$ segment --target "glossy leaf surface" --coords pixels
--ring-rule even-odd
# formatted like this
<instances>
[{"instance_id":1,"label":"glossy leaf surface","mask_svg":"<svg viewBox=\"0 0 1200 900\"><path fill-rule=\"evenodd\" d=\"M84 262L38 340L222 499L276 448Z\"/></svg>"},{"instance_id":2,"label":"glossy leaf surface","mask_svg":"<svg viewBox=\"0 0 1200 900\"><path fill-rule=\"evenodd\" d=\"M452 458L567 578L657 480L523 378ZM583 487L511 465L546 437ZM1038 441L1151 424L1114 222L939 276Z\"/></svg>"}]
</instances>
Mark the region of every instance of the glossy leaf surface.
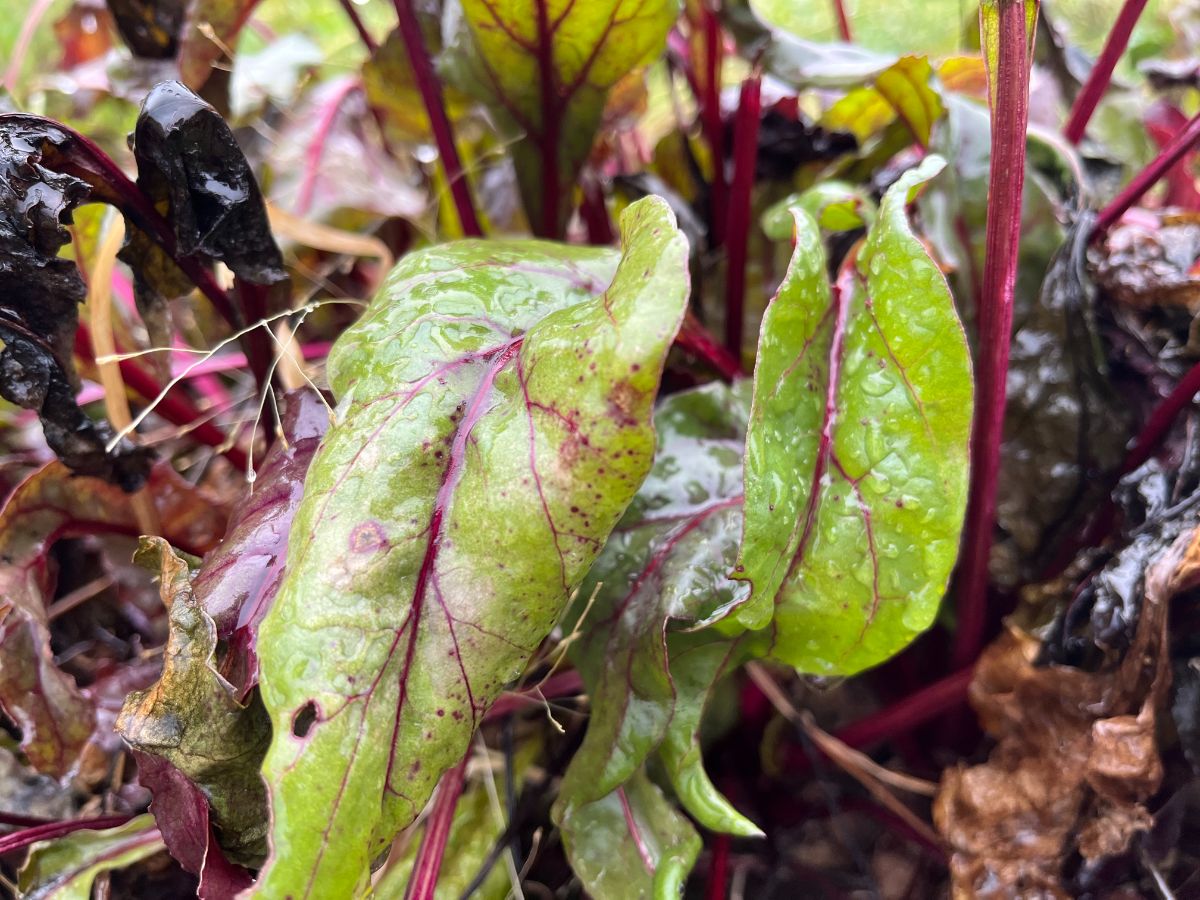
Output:
<instances>
[{"instance_id":1,"label":"glossy leaf surface","mask_svg":"<svg viewBox=\"0 0 1200 900\"><path fill-rule=\"evenodd\" d=\"M270 739L270 724L256 697L248 706L239 702L234 688L216 672L217 629L213 621L202 608L193 593L188 565L162 539L142 538L135 560L159 573L161 596L168 610L170 630L159 681L146 690L129 694L115 726L131 747L166 760L203 790L212 808L221 843L232 860L249 865L258 864L265 854L265 794L258 770Z\"/></svg>"},{"instance_id":2,"label":"glossy leaf surface","mask_svg":"<svg viewBox=\"0 0 1200 900\"><path fill-rule=\"evenodd\" d=\"M71 770L93 730L94 709L70 676L56 667L49 643L48 599L52 598L54 575L48 554L58 539L85 534L116 532L137 535L138 523L128 496L118 488L98 479L73 477L63 464L51 463L20 484L0 512L0 653L5 663L0 668L0 705L21 730L23 749L31 764L43 773L61 777ZM210 547L224 524L220 510L166 466L155 466L149 482L165 534L184 549L201 552Z\"/></svg>"},{"instance_id":3,"label":"glossy leaf surface","mask_svg":"<svg viewBox=\"0 0 1200 900\"><path fill-rule=\"evenodd\" d=\"M531 242L460 242L411 254L393 272L367 314L340 339L329 360L330 382L340 402L338 415L313 463L289 544L288 573L259 634L261 687L276 733L264 766L273 808L272 856L260 878L262 896L344 894L365 883L371 859L420 811L442 772L458 761L484 712L546 636L650 468L655 443L650 416L667 350L679 326L688 292L686 243L664 201L648 197L622 214L623 256L610 251Z\"/></svg>"},{"instance_id":4,"label":"glossy leaf surface","mask_svg":"<svg viewBox=\"0 0 1200 900\"><path fill-rule=\"evenodd\" d=\"M808 214L796 211L796 248L786 277L763 320L746 457L745 533L738 574L752 585L752 599L736 615L749 627L776 626L773 655L804 671L823 674L854 673L882 661L931 624L954 563L965 506L973 390L968 348L943 276L909 226L904 208L918 186L939 172L944 162L932 157L901 178L885 195L876 224L831 290L817 227Z\"/></svg>"},{"instance_id":5,"label":"glossy leaf surface","mask_svg":"<svg viewBox=\"0 0 1200 900\"><path fill-rule=\"evenodd\" d=\"M522 195L535 234L549 236L561 235L570 208L571 188L600 123L608 91L631 70L652 60L660 51L681 7L678 0L593 0L584 4L568 0L464 0L462 5L474 46L459 63L471 70L472 87L513 130L525 136L512 148Z\"/></svg>"},{"instance_id":6,"label":"glossy leaf surface","mask_svg":"<svg viewBox=\"0 0 1200 900\"><path fill-rule=\"evenodd\" d=\"M749 403L749 381L732 388L717 384L667 397L654 417L660 444L653 469L592 569L579 595L590 604L571 654L584 677L593 706L585 739L566 772L559 793L559 817L570 816L569 808L599 800L625 783L663 742L681 706L699 713L716 670L732 648L731 642L719 634L689 635L677 633L722 617L748 594L746 586L727 577L736 561L741 528L742 454ZM695 815L711 828L755 835L758 831L708 785L710 795L697 798ZM680 741L690 744L695 732L690 728Z\"/></svg>"},{"instance_id":7,"label":"glossy leaf surface","mask_svg":"<svg viewBox=\"0 0 1200 900\"><path fill-rule=\"evenodd\" d=\"M560 824L563 842L573 869L590 895L608 900L641 900L645 898L668 900L682 896L684 883L700 850L701 842L690 822L671 806L660 790L640 770L624 787L594 802L572 809Z\"/></svg>"},{"instance_id":8,"label":"glossy leaf surface","mask_svg":"<svg viewBox=\"0 0 1200 900\"><path fill-rule=\"evenodd\" d=\"M81 830L59 839L33 845L26 863L20 873L18 885L25 900L90 900L94 880L100 873L123 868L160 852L164 847L151 815L141 815L118 827L105 830Z\"/></svg>"},{"instance_id":9,"label":"glossy leaf surface","mask_svg":"<svg viewBox=\"0 0 1200 900\"><path fill-rule=\"evenodd\" d=\"M835 232L848 231L868 226L874 221L876 213L875 204L867 192L846 182L827 179L798 194L793 194L769 207L762 215L761 224L766 237L778 241L791 239L796 228L791 208L798 207L808 213L822 229Z\"/></svg>"}]
</instances>

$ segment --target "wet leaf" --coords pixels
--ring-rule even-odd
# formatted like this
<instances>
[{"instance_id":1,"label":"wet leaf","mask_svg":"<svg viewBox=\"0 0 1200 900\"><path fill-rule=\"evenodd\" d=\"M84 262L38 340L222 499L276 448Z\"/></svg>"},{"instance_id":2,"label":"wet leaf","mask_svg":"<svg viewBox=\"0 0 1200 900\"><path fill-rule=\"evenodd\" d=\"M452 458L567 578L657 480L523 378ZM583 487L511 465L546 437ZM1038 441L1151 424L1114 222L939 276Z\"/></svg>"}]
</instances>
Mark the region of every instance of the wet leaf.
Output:
<instances>
[{"instance_id":1,"label":"wet leaf","mask_svg":"<svg viewBox=\"0 0 1200 900\"><path fill-rule=\"evenodd\" d=\"M1124 304L1140 308L1180 306L1193 313L1200 312L1200 216L1167 213L1158 216L1160 224L1153 229L1140 224L1119 225L1110 230L1091 260L1096 282L1105 292Z\"/></svg>"},{"instance_id":2,"label":"wet leaf","mask_svg":"<svg viewBox=\"0 0 1200 900\"><path fill-rule=\"evenodd\" d=\"M904 207L918 188L945 165L933 157L905 175L885 194L878 220L831 290L816 224L804 211L796 211L796 246L788 274L764 316L746 454L745 531L737 576L751 583L752 599L735 614L749 628L776 627L774 655L804 671L823 674L856 672L885 660L928 626L935 615L956 556L966 497L972 382L967 345L942 274L908 224Z\"/></svg>"},{"instance_id":3,"label":"wet leaf","mask_svg":"<svg viewBox=\"0 0 1200 900\"><path fill-rule=\"evenodd\" d=\"M596 0L581 5L569 0L464 0L462 7L474 43L459 62L472 72L464 86L485 101L509 130L524 136L512 149L524 204L535 234L554 237L562 234L570 208L573 183L588 154L603 114L607 92L630 71L653 60L662 50L668 32L679 13L679 0Z\"/></svg>"},{"instance_id":4,"label":"wet leaf","mask_svg":"<svg viewBox=\"0 0 1200 900\"><path fill-rule=\"evenodd\" d=\"M770 108L761 118L755 168L757 179L790 179L798 168L806 164L830 161L855 151L858 145L854 135L841 131L828 129L811 123L802 117L792 117ZM731 146L734 140L731 135L728 139Z\"/></svg>"},{"instance_id":5,"label":"wet leaf","mask_svg":"<svg viewBox=\"0 0 1200 900\"><path fill-rule=\"evenodd\" d=\"M223 261L238 277L257 285L274 285L287 280L280 252L272 235L259 186L227 123L214 109L177 81L158 83L144 99L133 135L133 147L138 166L138 186L157 204L166 208L180 254ZM142 246L131 240L120 257L138 272L143 268Z\"/></svg>"},{"instance_id":6,"label":"wet leaf","mask_svg":"<svg viewBox=\"0 0 1200 900\"><path fill-rule=\"evenodd\" d=\"M236 690L216 671L217 628L197 600L191 584L189 566L160 538L143 538L135 558L143 566L159 572L162 599L168 610L170 630L160 680L148 689L129 694L115 727L133 749L161 757L201 788L212 807L214 824L223 847L233 861L253 866L261 861L266 852L265 790L258 771L271 734L269 721L256 697L247 706L238 701Z\"/></svg>"},{"instance_id":7,"label":"wet leaf","mask_svg":"<svg viewBox=\"0 0 1200 900\"><path fill-rule=\"evenodd\" d=\"M928 147L933 127L944 111L940 97L931 85L932 67L926 57L905 56L876 77L875 88L888 102L909 128L915 140L923 147Z\"/></svg>"},{"instance_id":8,"label":"wet leaf","mask_svg":"<svg viewBox=\"0 0 1200 900\"><path fill-rule=\"evenodd\" d=\"M1078 853L1089 864L1126 851L1134 835L1149 828L1153 820L1144 805L1158 790L1164 773L1156 735L1158 718L1169 714L1168 614L1172 599L1200 584L1200 541L1193 514L1186 511L1155 545L1133 544L1115 558L1108 568L1134 567L1143 575L1143 597L1135 638L1124 654L1112 653L1092 670L1041 662L1047 648L1032 636L1012 627L986 650L975 671L969 695L984 729L997 743L987 762L975 766L959 765L945 771L934 807L934 822L952 847L951 870L956 896L1011 896L1040 890L1051 896L1069 896L1062 883L1064 862Z\"/></svg>"},{"instance_id":9,"label":"wet leaf","mask_svg":"<svg viewBox=\"0 0 1200 900\"><path fill-rule=\"evenodd\" d=\"M1006 424L997 507L997 519L1009 536L1023 577L1032 578L1049 562L1049 553L1067 533L1080 526L1081 516L1106 498L1105 474L1114 472L1121 462L1131 433L1129 402L1109 384L1105 355L1096 321L1095 290L1085 271L1087 241L1095 218L1085 215L1072 226L1062 247L1051 261L1037 302L1029 306L1015 323L1008 378Z\"/></svg>"},{"instance_id":10,"label":"wet leaf","mask_svg":"<svg viewBox=\"0 0 1200 900\"><path fill-rule=\"evenodd\" d=\"M795 227L792 208L803 209L824 230L834 232L850 231L872 225L876 215L876 205L868 192L849 183L835 180L825 180L800 193L791 195L768 208L763 214L761 222L764 233L770 239L779 241L792 239Z\"/></svg>"},{"instance_id":11,"label":"wet leaf","mask_svg":"<svg viewBox=\"0 0 1200 900\"><path fill-rule=\"evenodd\" d=\"M0 700L7 715L21 728L23 750L37 770L61 777L72 770L93 729L94 711L71 677L57 668L51 652L46 608L54 587L46 556L55 541L75 535L109 531L138 534L138 523L127 494L99 479L72 477L64 466L52 462L20 485L0 512L0 646L5 664L0 668ZM197 552L209 548L224 525L221 510L164 465L154 468L149 484L166 535L180 546Z\"/></svg>"},{"instance_id":12,"label":"wet leaf","mask_svg":"<svg viewBox=\"0 0 1200 900\"><path fill-rule=\"evenodd\" d=\"M573 758L559 790L557 818L569 818L571 808L599 800L625 783L663 742L679 715L681 723L669 768L673 774L684 771L689 790L680 797L705 826L746 836L760 832L718 794L704 774L694 733L710 687L728 658L736 657L733 641L711 631L698 635L680 633L724 616L749 593L744 584L729 579L740 539L742 488L740 472L751 384L743 380L734 390L720 383L669 396L654 416L659 445L652 471L588 575L579 596L589 611L570 655L582 673L593 705L584 742Z\"/></svg>"},{"instance_id":13,"label":"wet leaf","mask_svg":"<svg viewBox=\"0 0 1200 900\"><path fill-rule=\"evenodd\" d=\"M128 867L161 851L164 845L150 815L141 815L118 827L105 830L80 830L57 840L33 844L28 859L21 871L18 884L23 900L90 900L94 880L100 873Z\"/></svg>"},{"instance_id":14,"label":"wet leaf","mask_svg":"<svg viewBox=\"0 0 1200 900\"><path fill-rule=\"evenodd\" d=\"M113 480L127 490L135 490L145 481L152 454L123 441L110 453L104 448L113 433L106 423L93 423L74 401L78 382L72 359L78 307L87 291L74 263L57 255L70 236L65 226L72 223L72 210L89 197L89 184L70 175L56 173L41 165L44 145L68 144L68 135L42 120L19 116L0 116L0 294L4 297L0 318L0 397L39 414L48 446L75 472Z\"/></svg>"},{"instance_id":15,"label":"wet leaf","mask_svg":"<svg viewBox=\"0 0 1200 900\"><path fill-rule=\"evenodd\" d=\"M593 803L573 808L560 824L563 842L573 870L591 895L609 900L642 900L646 898L672 898L682 896L683 886L700 850L701 842L688 820L675 810L659 790L642 772L638 772L620 789Z\"/></svg>"},{"instance_id":16,"label":"wet leaf","mask_svg":"<svg viewBox=\"0 0 1200 900\"><path fill-rule=\"evenodd\" d=\"M243 502L237 506L222 543L205 558L193 582L197 602L214 623L218 638L228 642L229 646L220 671L243 695L258 681L254 645L259 624L272 603L284 573L287 542L291 523L302 496L305 475L330 420L325 404L308 388L286 394L282 401L281 428L283 439L276 441L259 468Z\"/></svg>"},{"instance_id":17,"label":"wet leaf","mask_svg":"<svg viewBox=\"0 0 1200 900\"><path fill-rule=\"evenodd\" d=\"M288 548L288 572L259 633L261 684L276 736L263 768L272 798L274 854L259 879L262 895L347 893L366 880L369 862L422 808L442 772L458 762L480 717L544 639L651 466L654 441L649 415L667 350L679 326L688 292L687 246L664 202L647 198L622 214L623 256L608 250L527 242L459 242L411 254L396 268L364 318L345 332L330 356L328 373L341 410L309 472Z\"/></svg>"}]
</instances>

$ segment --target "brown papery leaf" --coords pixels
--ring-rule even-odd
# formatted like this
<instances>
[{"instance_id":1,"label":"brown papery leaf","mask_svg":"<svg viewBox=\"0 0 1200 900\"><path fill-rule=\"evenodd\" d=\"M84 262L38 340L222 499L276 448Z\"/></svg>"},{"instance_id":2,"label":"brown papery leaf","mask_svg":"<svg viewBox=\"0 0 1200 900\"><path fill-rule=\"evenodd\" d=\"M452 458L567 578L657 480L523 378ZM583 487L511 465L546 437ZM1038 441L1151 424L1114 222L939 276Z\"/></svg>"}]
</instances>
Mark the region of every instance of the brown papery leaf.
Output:
<instances>
[{"instance_id":1,"label":"brown papery leaf","mask_svg":"<svg viewBox=\"0 0 1200 900\"><path fill-rule=\"evenodd\" d=\"M1038 665L1041 641L1012 625L980 658L969 696L986 733L998 742L987 762L973 767L962 764L945 772L934 806L934 824L952 847L951 868L954 897L1069 897L1059 877L1065 861L1078 852L1087 863L1126 851L1132 838L1153 823L1144 803L1156 792L1164 775L1154 730L1169 690L1166 629L1170 599L1197 583L1200 566L1200 528L1187 532L1155 556L1145 568L1142 613L1131 645L1120 661L1094 672L1060 665Z\"/></svg>"}]
</instances>

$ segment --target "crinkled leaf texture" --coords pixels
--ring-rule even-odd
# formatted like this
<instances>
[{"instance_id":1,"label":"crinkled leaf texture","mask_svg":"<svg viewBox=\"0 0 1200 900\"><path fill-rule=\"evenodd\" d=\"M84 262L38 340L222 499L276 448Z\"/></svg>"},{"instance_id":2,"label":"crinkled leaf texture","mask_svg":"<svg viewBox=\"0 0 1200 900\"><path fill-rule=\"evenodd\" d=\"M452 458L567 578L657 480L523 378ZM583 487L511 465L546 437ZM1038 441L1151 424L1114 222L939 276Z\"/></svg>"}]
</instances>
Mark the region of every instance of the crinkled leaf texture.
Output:
<instances>
[{"instance_id":1,"label":"crinkled leaf texture","mask_svg":"<svg viewBox=\"0 0 1200 900\"><path fill-rule=\"evenodd\" d=\"M197 600L192 587L188 565L160 538L142 537L134 560L158 572L162 599L168 610L169 634L160 678L150 689L129 693L115 727L133 749L163 758L203 790L212 808L214 823L227 854L235 862L256 866L265 855L265 791L258 771L270 737L270 724L256 696L247 706L238 701L235 689L216 670L217 629Z\"/></svg>"},{"instance_id":2,"label":"crinkled leaf texture","mask_svg":"<svg viewBox=\"0 0 1200 900\"><path fill-rule=\"evenodd\" d=\"M626 783L657 750L684 806L706 827L745 836L762 834L715 790L703 769L697 733L702 710L714 681L745 654L745 643L701 626L722 618L749 594L746 584L729 579L741 537L742 457L750 399L749 380L732 387L718 383L670 396L660 406L654 419L659 442L654 468L590 572L576 603L587 605L587 617L579 626L582 635L570 651L593 700L586 738L564 775L554 816L561 822L571 817L573 809L600 800ZM590 837L582 832L576 839L577 852L585 853Z\"/></svg>"},{"instance_id":3,"label":"crinkled leaf texture","mask_svg":"<svg viewBox=\"0 0 1200 900\"><path fill-rule=\"evenodd\" d=\"M525 135L512 149L522 196L534 233L549 236L562 234L570 208L572 184L591 148L602 117L607 93L625 74L657 57L680 10L679 0L590 0L584 4L570 0L462 0L463 12L470 29L472 49L461 48L455 66L464 86L480 96L511 129ZM556 189L548 186L549 178L557 181Z\"/></svg>"},{"instance_id":4,"label":"crinkled leaf texture","mask_svg":"<svg viewBox=\"0 0 1200 900\"><path fill-rule=\"evenodd\" d=\"M118 827L104 830L80 830L60 839L34 844L20 873L18 886L23 900L90 900L94 880L100 873L124 868L160 852L164 846L151 815L146 814L137 817Z\"/></svg>"},{"instance_id":5,"label":"crinkled leaf texture","mask_svg":"<svg viewBox=\"0 0 1200 900\"><path fill-rule=\"evenodd\" d=\"M684 883L699 853L701 842L690 822L676 810L644 773L639 771L622 787L599 800L569 810L560 823L563 842L574 870L591 895L606 900L673 900L682 896Z\"/></svg>"},{"instance_id":6,"label":"crinkled leaf texture","mask_svg":"<svg viewBox=\"0 0 1200 900\"><path fill-rule=\"evenodd\" d=\"M973 386L967 344L942 273L911 230L904 208L920 185L941 171L943 160L932 156L904 175L884 196L876 224L830 288L817 225L805 211L796 209L796 244L791 264L762 324L745 461L745 531L736 576L751 583L753 597L734 614L749 628L775 627L772 655L806 672L847 675L880 663L932 623L956 556L966 499Z\"/></svg>"},{"instance_id":7,"label":"crinkled leaf texture","mask_svg":"<svg viewBox=\"0 0 1200 900\"><path fill-rule=\"evenodd\" d=\"M54 574L48 554L55 540L106 531L137 535L138 522L127 494L100 479L73 477L67 468L56 461L39 470L18 487L0 512L0 681L0 705L21 730L21 746L31 764L41 772L58 777L70 773L79 763L79 755L92 734L96 714L91 700L80 691L72 677L54 665L46 607L53 596ZM179 546L200 553L212 546L223 525L222 511L162 463L151 471L149 486L165 534Z\"/></svg>"},{"instance_id":8,"label":"crinkled leaf texture","mask_svg":"<svg viewBox=\"0 0 1200 900\"><path fill-rule=\"evenodd\" d=\"M664 201L646 197L622 215L623 254L533 241L458 242L410 255L394 270L366 315L340 338L329 360L330 383L339 400L338 415L312 465L289 543L287 575L259 633L260 683L275 731L264 766L273 812L271 857L259 879L261 896L344 896L366 884L371 860L423 807L442 772L459 761L482 714L546 636L650 469L655 443L650 417L667 350L681 322L688 293L687 245Z\"/></svg>"}]
</instances>

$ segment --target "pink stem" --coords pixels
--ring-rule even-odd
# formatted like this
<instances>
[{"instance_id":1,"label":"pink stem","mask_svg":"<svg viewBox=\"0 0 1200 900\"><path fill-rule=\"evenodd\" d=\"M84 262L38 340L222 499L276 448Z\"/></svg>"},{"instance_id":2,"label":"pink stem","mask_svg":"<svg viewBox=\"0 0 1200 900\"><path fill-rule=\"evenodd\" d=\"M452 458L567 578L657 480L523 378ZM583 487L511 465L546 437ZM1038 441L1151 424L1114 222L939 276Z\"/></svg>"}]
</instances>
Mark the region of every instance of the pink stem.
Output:
<instances>
[{"instance_id":1,"label":"pink stem","mask_svg":"<svg viewBox=\"0 0 1200 900\"><path fill-rule=\"evenodd\" d=\"M418 850L406 895L406 900L433 900L456 808L463 789L469 752L461 762L442 777L425 832Z\"/></svg>"},{"instance_id":2,"label":"pink stem","mask_svg":"<svg viewBox=\"0 0 1200 900\"><path fill-rule=\"evenodd\" d=\"M580 207L580 215L587 229L589 243L598 246L609 246L617 241L605 200L603 188L597 176L585 176L581 181L582 193L582 201Z\"/></svg>"},{"instance_id":3,"label":"pink stem","mask_svg":"<svg viewBox=\"0 0 1200 900\"><path fill-rule=\"evenodd\" d=\"M761 75L757 68L743 84L735 121L734 170L730 192L725 236L727 244L725 348L733 355L740 358L744 328L747 253L750 227L752 191L754 183L761 110Z\"/></svg>"},{"instance_id":4,"label":"pink stem","mask_svg":"<svg viewBox=\"0 0 1200 900\"><path fill-rule=\"evenodd\" d=\"M394 0L399 22L399 27L433 132L446 179L453 197L463 233L469 237L482 237L482 232L456 147L452 127L445 110L441 87L425 45L412 0Z\"/></svg>"},{"instance_id":5,"label":"pink stem","mask_svg":"<svg viewBox=\"0 0 1200 900\"><path fill-rule=\"evenodd\" d=\"M80 830L101 830L120 826L134 818L126 813L108 816L52 822L38 825L0 837L0 854L8 853L25 847L36 842L56 839Z\"/></svg>"},{"instance_id":6,"label":"pink stem","mask_svg":"<svg viewBox=\"0 0 1200 900\"><path fill-rule=\"evenodd\" d=\"M349 96L361 88L361 81L357 78L350 78L331 95L320 108L312 139L306 148L305 157L305 166L298 192L295 210L296 215L303 216L307 214L311 205L319 170L320 161L333 126L342 105Z\"/></svg>"},{"instance_id":7,"label":"pink stem","mask_svg":"<svg viewBox=\"0 0 1200 900\"><path fill-rule=\"evenodd\" d=\"M986 619L989 556L993 538L997 483L1004 418L1015 284L1018 258L1025 163L1029 68L1025 5L1021 0L999 0L997 70L987 73L995 89L992 113L991 156L983 291L979 299L978 322L979 362L977 372L977 393L972 445L972 474L957 588L957 627L951 665L960 669L975 659L981 647Z\"/></svg>"},{"instance_id":8,"label":"pink stem","mask_svg":"<svg viewBox=\"0 0 1200 900\"><path fill-rule=\"evenodd\" d=\"M3 87L10 94L15 92L18 79L33 36L45 15L53 4L54 0L37 0L29 8L21 27L18 37L13 49L11 58L3 79Z\"/></svg>"},{"instance_id":9,"label":"pink stem","mask_svg":"<svg viewBox=\"0 0 1200 900\"><path fill-rule=\"evenodd\" d=\"M731 840L729 835L718 833L713 842L708 885L705 893L707 900L723 900L727 895L729 868L729 860Z\"/></svg>"},{"instance_id":10,"label":"pink stem","mask_svg":"<svg viewBox=\"0 0 1200 900\"><path fill-rule=\"evenodd\" d=\"M844 0L833 0L833 4L837 19L839 32L841 40L848 43L853 40L849 19L845 5Z\"/></svg>"},{"instance_id":11,"label":"pink stem","mask_svg":"<svg viewBox=\"0 0 1200 900\"><path fill-rule=\"evenodd\" d=\"M1147 4L1147 0L1125 0L1117 19L1105 42L1103 49L1073 105L1063 134L1069 143L1076 145L1081 141L1087 126L1098 104L1109 84L1116 65L1126 48L1133 29Z\"/></svg>"},{"instance_id":12,"label":"pink stem","mask_svg":"<svg viewBox=\"0 0 1200 900\"><path fill-rule=\"evenodd\" d=\"M1200 139L1200 113L1197 113L1163 149L1156 158L1141 171L1117 197L1100 211L1090 238L1095 241L1102 237L1113 224L1178 162Z\"/></svg>"},{"instance_id":13,"label":"pink stem","mask_svg":"<svg viewBox=\"0 0 1200 900\"><path fill-rule=\"evenodd\" d=\"M544 704L548 700L576 696L584 692L583 681L578 671L572 670L553 675L535 688L519 692L508 693L501 696L485 714L484 721L489 721L508 715L521 709Z\"/></svg>"}]
</instances>

